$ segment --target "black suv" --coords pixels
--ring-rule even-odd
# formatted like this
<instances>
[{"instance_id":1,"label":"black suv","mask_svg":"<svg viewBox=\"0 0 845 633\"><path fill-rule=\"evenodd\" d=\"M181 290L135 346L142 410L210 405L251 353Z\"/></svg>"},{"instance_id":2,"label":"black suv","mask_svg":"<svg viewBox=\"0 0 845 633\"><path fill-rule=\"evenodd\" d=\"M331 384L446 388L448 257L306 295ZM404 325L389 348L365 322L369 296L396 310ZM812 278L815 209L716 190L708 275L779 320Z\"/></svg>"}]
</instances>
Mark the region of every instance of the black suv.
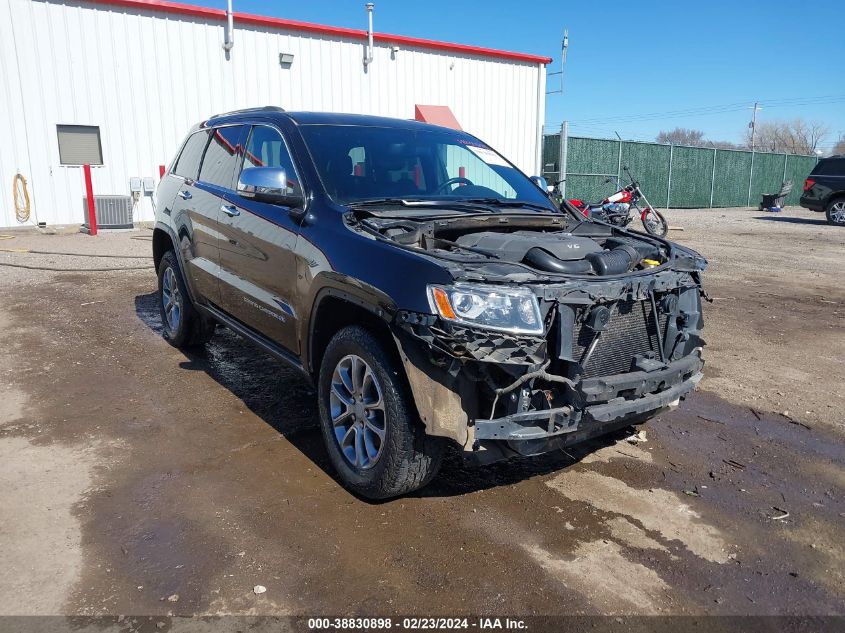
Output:
<instances>
[{"instance_id":1,"label":"black suv","mask_svg":"<svg viewBox=\"0 0 845 633\"><path fill-rule=\"evenodd\" d=\"M541 179L529 179L501 155L470 134L412 121L353 115L287 112L270 107L218 115L193 128L158 188L153 253L158 276L164 338L177 347L203 344L221 323L298 370L317 387L321 427L330 458L343 484L364 497L385 498L420 488L434 476L448 442L482 463L513 456L540 454L646 419L673 405L693 390L702 377L701 255L668 241L583 218L574 208L554 206Z\"/></svg>"},{"instance_id":2,"label":"black suv","mask_svg":"<svg viewBox=\"0 0 845 633\"><path fill-rule=\"evenodd\" d=\"M825 211L829 224L845 226L845 154L822 159L818 162L804 183L800 205L805 208L819 212Z\"/></svg>"}]
</instances>

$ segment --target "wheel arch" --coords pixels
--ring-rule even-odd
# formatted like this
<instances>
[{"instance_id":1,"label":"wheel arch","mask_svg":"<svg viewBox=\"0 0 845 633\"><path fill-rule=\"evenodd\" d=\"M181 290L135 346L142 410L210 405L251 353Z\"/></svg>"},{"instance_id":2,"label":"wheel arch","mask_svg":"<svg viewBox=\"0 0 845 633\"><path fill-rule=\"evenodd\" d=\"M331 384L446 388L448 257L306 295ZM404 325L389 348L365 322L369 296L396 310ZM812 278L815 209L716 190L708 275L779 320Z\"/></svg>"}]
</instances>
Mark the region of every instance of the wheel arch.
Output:
<instances>
[{"instance_id":1,"label":"wheel arch","mask_svg":"<svg viewBox=\"0 0 845 633\"><path fill-rule=\"evenodd\" d=\"M161 260L166 252L169 250L177 251L176 246L172 237L168 231L158 225L153 230L152 248L153 250L153 259L155 270L158 271Z\"/></svg>"},{"instance_id":2,"label":"wheel arch","mask_svg":"<svg viewBox=\"0 0 845 633\"><path fill-rule=\"evenodd\" d=\"M173 251L181 274L190 298L192 302L196 303L196 295L190 278L188 275L182 251L179 247L179 240L171 227L158 221L153 230L153 243L152 243L154 267L157 275L161 260L166 252Z\"/></svg>"},{"instance_id":3,"label":"wheel arch","mask_svg":"<svg viewBox=\"0 0 845 633\"><path fill-rule=\"evenodd\" d=\"M398 355L390 324L394 310L392 307L373 305L372 301L338 288L324 288L317 294L311 310L304 359L307 363L307 370L316 381L324 352L334 334L344 327L352 325L358 325L366 328L384 345L386 350Z\"/></svg>"},{"instance_id":4,"label":"wheel arch","mask_svg":"<svg viewBox=\"0 0 845 633\"><path fill-rule=\"evenodd\" d=\"M829 196L825 205L825 207L828 207L835 202L845 200L845 191L836 191Z\"/></svg>"}]
</instances>

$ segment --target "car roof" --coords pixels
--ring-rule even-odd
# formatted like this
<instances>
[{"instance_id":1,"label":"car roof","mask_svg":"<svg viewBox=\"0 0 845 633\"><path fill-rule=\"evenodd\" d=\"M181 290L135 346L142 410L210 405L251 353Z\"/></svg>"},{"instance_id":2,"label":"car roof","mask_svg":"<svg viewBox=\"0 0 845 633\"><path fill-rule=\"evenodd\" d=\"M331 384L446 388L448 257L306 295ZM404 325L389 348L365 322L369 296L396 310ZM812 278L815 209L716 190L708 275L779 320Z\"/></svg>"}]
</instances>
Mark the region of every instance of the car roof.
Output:
<instances>
[{"instance_id":1,"label":"car roof","mask_svg":"<svg viewBox=\"0 0 845 633\"><path fill-rule=\"evenodd\" d=\"M464 132L414 120L369 115L327 112L315 112L307 111L289 112L274 106L257 107L215 115L195 127L200 128L247 120L275 120L286 118L298 125L335 125L369 127L388 127L400 129L415 129L446 130L459 134L469 135Z\"/></svg>"}]
</instances>

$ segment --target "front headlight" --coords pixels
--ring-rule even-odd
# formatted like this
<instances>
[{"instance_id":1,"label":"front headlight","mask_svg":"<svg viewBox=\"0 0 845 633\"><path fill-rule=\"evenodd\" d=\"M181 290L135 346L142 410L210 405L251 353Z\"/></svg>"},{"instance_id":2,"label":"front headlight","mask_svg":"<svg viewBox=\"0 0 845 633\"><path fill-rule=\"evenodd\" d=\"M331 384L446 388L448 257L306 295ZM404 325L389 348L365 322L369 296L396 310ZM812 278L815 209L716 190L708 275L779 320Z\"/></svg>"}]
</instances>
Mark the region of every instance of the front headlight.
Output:
<instances>
[{"instance_id":1,"label":"front headlight","mask_svg":"<svg viewBox=\"0 0 845 633\"><path fill-rule=\"evenodd\" d=\"M433 311L446 320L467 325L508 332L530 334L542 334L544 330L537 299L528 288L509 288L493 286L457 283L453 286L428 286L429 301Z\"/></svg>"}]
</instances>

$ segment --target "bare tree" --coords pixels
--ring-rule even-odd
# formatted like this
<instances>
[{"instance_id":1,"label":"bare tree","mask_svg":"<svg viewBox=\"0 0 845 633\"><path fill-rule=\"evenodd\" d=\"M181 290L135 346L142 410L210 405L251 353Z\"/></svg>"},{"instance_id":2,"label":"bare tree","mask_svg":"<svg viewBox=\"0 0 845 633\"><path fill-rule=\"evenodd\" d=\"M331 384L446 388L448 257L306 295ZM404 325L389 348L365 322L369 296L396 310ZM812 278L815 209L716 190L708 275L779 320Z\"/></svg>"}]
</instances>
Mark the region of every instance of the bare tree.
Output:
<instances>
[{"instance_id":1,"label":"bare tree","mask_svg":"<svg viewBox=\"0 0 845 633\"><path fill-rule=\"evenodd\" d=\"M841 137L838 141L834 146L831 152L831 155L845 155L845 137Z\"/></svg>"},{"instance_id":2,"label":"bare tree","mask_svg":"<svg viewBox=\"0 0 845 633\"><path fill-rule=\"evenodd\" d=\"M657 135L656 140L659 143L723 149L744 149L744 147L727 141L712 141L704 138L705 134L701 131L683 128L676 128L671 131L662 131Z\"/></svg>"},{"instance_id":3,"label":"bare tree","mask_svg":"<svg viewBox=\"0 0 845 633\"><path fill-rule=\"evenodd\" d=\"M829 133L830 129L827 125L817 122L807 122L800 118L789 121L776 121L757 124L754 140L754 149L759 151L776 152L807 155L814 154L816 150ZM747 143L751 146L751 129L747 134Z\"/></svg>"},{"instance_id":4,"label":"bare tree","mask_svg":"<svg viewBox=\"0 0 845 633\"><path fill-rule=\"evenodd\" d=\"M677 127L673 130L667 132L662 130L657 136L655 140L659 143L694 146L701 146L705 143L704 138L704 132L701 131Z\"/></svg>"},{"instance_id":5,"label":"bare tree","mask_svg":"<svg viewBox=\"0 0 845 633\"><path fill-rule=\"evenodd\" d=\"M726 141L706 141L705 147L720 149L743 150L748 149L744 144L738 144Z\"/></svg>"}]
</instances>

